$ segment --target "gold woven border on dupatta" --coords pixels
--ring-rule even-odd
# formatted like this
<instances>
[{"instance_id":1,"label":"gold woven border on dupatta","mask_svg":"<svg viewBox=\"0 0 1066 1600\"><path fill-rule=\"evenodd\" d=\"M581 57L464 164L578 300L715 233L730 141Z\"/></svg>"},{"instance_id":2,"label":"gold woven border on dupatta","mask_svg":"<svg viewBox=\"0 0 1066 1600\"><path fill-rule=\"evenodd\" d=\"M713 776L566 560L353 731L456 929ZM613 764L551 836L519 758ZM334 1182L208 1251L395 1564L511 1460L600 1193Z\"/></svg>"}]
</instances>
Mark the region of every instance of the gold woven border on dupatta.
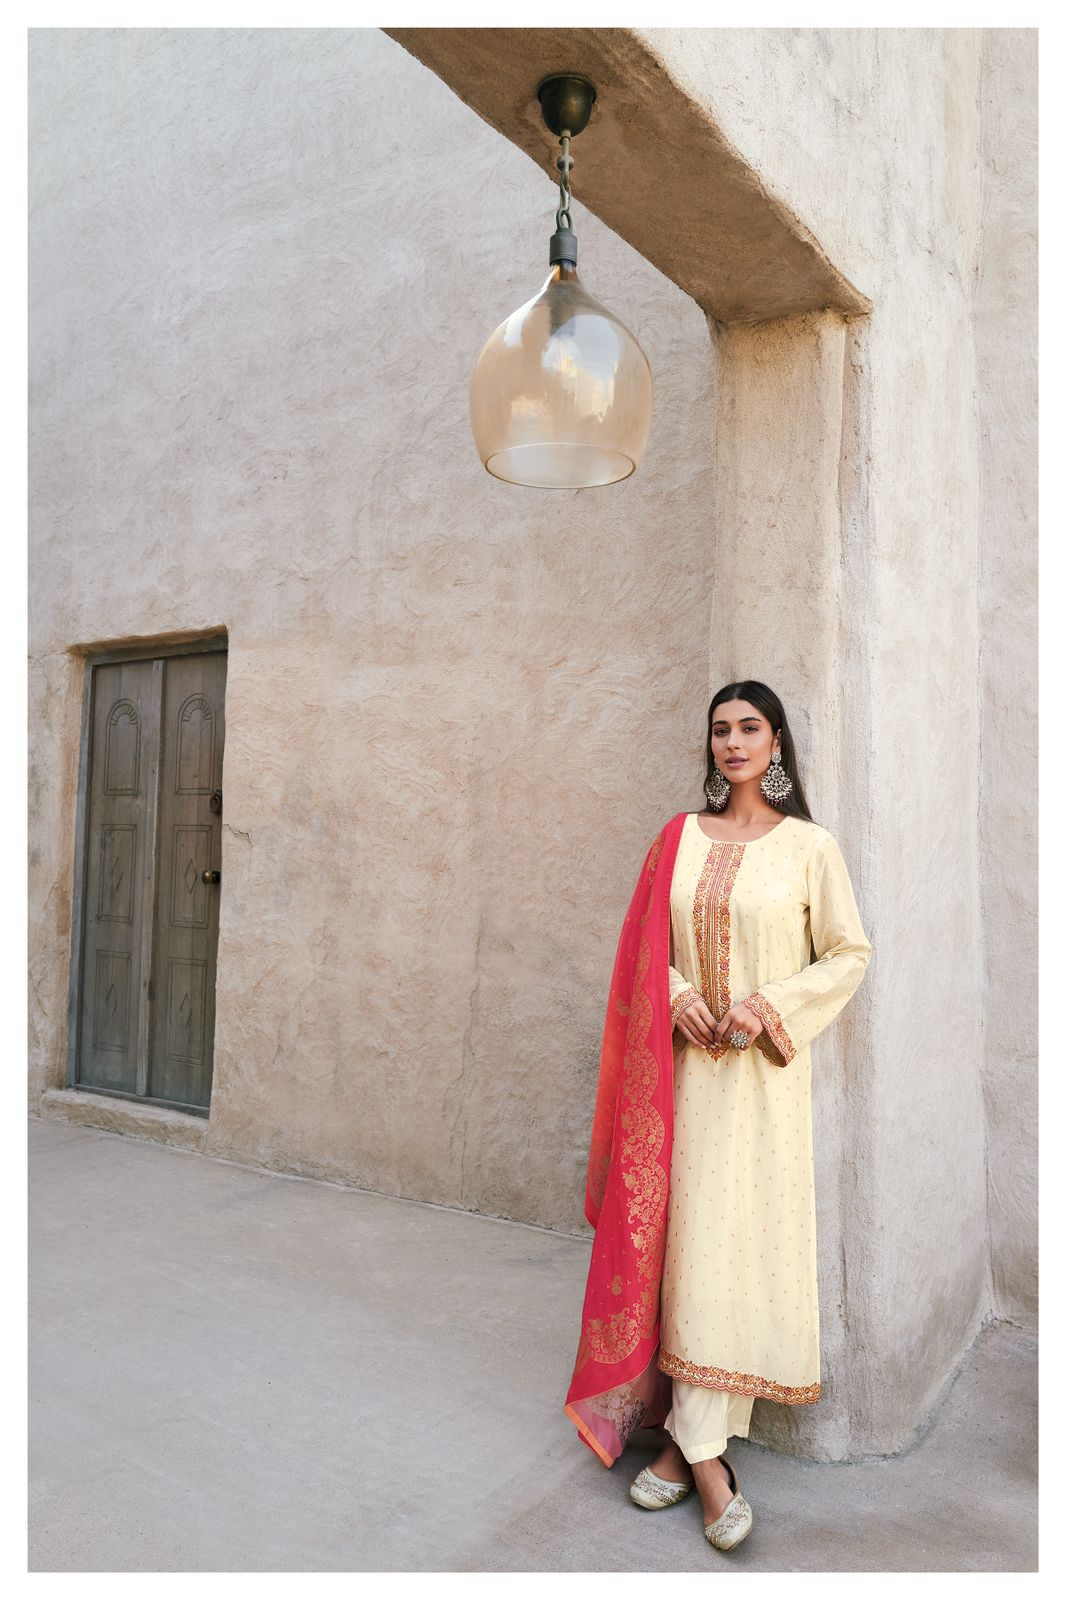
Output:
<instances>
[{"instance_id":1,"label":"gold woven border on dupatta","mask_svg":"<svg viewBox=\"0 0 1066 1600\"><path fill-rule=\"evenodd\" d=\"M802 1386L789 1386L761 1376L692 1362L659 1348L657 1368L668 1375L697 1386L719 1389L760 1398L765 1398L791 1405L816 1403L820 1397L820 1382Z\"/></svg>"},{"instance_id":2,"label":"gold woven border on dupatta","mask_svg":"<svg viewBox=\"0 0 1066 1600\"><path fill-rule=\"evenodd\" d=\"M643 984L650 966L650 946L645 930L649 907L642 916L621 1078L619 1115L622 1132L621 1156L628 1193L627 1219L632 1228L631 1238L637 1253L638 1297L606 1318L591 1319L582 1332L576 1365L579 1369L589 1358L606 1366L626 1360L641 1340L653 1334L659 1314L659 1296L665 1241L664 1219L668 1193L668 1178L661 1161L666 1125L652 1101L657 1086L659 1065L648 1043L654 1008ZM661 833L653 845L647 862L650 885L665 841ZM623 1288L617 1278L611 1287L616 1294Z\"/></svg>"}]
</instances>

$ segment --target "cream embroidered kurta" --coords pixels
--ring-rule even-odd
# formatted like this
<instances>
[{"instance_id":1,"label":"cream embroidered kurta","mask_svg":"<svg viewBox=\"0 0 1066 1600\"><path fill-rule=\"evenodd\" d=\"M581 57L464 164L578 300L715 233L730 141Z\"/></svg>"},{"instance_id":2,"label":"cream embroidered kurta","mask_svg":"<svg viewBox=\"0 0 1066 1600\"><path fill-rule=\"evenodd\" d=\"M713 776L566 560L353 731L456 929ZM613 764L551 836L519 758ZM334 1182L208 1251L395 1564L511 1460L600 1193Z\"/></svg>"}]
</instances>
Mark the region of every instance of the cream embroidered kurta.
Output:
<instances>
[{"instance_id":1,"label":"cream embroidered kurta","mask_svg":"<svg viewBox=\"0 0 1066 1600\"><path fill-rule=\"evenodd\" d=\"M674 1019L698 994L718 1019L739 1000L748 1003L764 1022L764 1031L743 1051L724 1043L708 1052L674 1031L675 1122L661 1297L660 1370L689 1382L794 1404L816 1402L821 1391L809 1044L840 1012L861 982L871 954L841 850L825 827L788 816L757 840L742 842L711 841L691 813L683 825L671 886L671 1008Z\"/></svg>"}]
</instances>

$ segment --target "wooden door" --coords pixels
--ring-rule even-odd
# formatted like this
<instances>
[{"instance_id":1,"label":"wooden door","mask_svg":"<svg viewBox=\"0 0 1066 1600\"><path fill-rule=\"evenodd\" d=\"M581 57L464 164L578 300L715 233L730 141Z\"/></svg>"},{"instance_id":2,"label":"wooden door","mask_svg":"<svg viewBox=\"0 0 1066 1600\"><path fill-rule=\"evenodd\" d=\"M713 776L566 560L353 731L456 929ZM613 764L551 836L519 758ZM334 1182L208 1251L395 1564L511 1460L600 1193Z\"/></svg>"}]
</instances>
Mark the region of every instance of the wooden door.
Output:
<instances>
[{"instance_id":1,"label":"wooden door","mask_svg":"<svg viewBox=\"0 0 1066 1600\"><path fill-rule=\"evenodd\" d=\"M221 872L221 819L226 653L216 647L192 652L91 662L83 755L81 844L76 898L72 1062L72 1085L206 1113L210 1105Z\"/></svg>"}]
</instances>

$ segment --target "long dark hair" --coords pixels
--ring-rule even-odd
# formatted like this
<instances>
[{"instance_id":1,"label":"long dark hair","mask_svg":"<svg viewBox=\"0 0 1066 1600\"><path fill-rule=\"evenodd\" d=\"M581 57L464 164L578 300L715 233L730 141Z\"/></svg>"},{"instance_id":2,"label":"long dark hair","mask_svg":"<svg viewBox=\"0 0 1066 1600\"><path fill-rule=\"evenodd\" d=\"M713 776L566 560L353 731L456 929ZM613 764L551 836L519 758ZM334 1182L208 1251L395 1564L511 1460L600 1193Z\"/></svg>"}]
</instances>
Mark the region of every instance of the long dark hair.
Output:
<instances>
[{"instance_id":1,"label":"long dark hair","mask_svg":"<svg viewBox=\"0 0 1066 1600\"><path fill-rule=\"evenodd\" d=\"M781 768L792 781L792 791L781 803L775 803L775 809L786 815L791 815L813 822L799 775L794 742L782 704L778 696L765 684L756 680L728 683L718 690L710 704L708 714L705 782L710 782L714 769L712 734L715 710L722 703L736 699L751 703L769 721L772 731L780 734Z\"/></svg>"}]
</instances>

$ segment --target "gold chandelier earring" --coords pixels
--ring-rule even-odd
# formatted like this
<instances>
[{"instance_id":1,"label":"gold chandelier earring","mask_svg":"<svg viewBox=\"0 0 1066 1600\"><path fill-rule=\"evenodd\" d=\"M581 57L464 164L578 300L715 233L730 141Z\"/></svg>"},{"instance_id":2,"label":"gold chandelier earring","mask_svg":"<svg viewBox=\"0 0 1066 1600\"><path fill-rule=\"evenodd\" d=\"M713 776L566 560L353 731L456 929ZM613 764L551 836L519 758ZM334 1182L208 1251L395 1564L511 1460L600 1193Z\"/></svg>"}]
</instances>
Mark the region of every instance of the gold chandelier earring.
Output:
<instances>
[{"instance_id":1,"label":"gold chandelier earring","mask_svg":"<svg viewBox=\"0 0 1066 1600\"><path fill-rule=\"evenodd\" d=\"M780 764L782 759L780 751L773 751L771 764L763 775L760 786L765 797L771 804L778 805L792 792L793 786L791 779Z\"/></svg>"},{"instance_id":2,"label":"gold chandelier earring","mask_svg":"<svg viewBox=\"0 0 1066 1600\"><path fill-rule=\"evenodd\" d=\"M712 775L705 783L704 787L708 808L719 813L726 805L731 789L731 784L715 763L712 768Z\"/></svg>"}]
</instances>

